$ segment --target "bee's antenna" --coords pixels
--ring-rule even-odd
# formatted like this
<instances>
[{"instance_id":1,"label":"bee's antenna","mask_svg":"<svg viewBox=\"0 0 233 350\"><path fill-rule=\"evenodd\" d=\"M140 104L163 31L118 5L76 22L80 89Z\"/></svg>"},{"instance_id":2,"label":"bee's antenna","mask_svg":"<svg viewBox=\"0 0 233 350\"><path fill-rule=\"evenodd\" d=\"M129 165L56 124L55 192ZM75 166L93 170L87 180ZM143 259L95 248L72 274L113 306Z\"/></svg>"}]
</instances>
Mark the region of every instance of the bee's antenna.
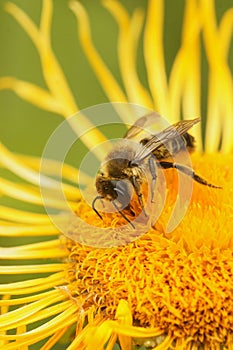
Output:
<instances>
[{"instance_id":1,"label":"bee's antenna","mask_svg":"<svg viewBox=\"0 0 233 350\"><path fill-rule=\"evenodd\" d=\"M128 219L120 209L116 203L114 202L116 201L113 201L111 202L116 209L127 222L131 225L134 230L135 228L135 227L132 222Z\"/></svg>"},{"instance_id":2,"label":"bee's antenna","mask_svg":"<svg viewBox=\"0 0 233 350\"><path fill-rule=\"evenodd\" d=\"M104 198L105 197L100 196L96 196L93 201L92 204L92 208L102 221L103 219L103 218L100 213L99 213L95 207L95 204L97 200L100 200Z\"/></svg>"}]
</instances>

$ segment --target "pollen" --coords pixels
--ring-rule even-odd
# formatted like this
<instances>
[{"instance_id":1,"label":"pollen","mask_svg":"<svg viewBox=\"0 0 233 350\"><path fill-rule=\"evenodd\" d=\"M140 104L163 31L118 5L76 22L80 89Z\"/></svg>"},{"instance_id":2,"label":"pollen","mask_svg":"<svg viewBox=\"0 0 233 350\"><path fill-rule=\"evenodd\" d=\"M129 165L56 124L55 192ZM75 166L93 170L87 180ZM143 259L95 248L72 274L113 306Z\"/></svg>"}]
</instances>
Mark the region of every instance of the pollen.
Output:
<instances>
[{"instance_id":1,"label":"pollen","mask_svg":"<svg viewBox=\"0 0 233 350\"><path fill-rule=\"evenodd\" d=\"M232 197L233 181L232 173L233 169L233 156L216 154L210 156L193 155L193 164L195 171L223 189L214 189L194 182L192 198L187 212L179 226L173 232L168 234L164 231L165 223L174 202L175 190L173 185L177 179L176 170L166 170L167 189L168 193L164 210L155 225L145 234L133 242L118 247L108 248L94 248L67 240L67 245L70 251L69 260L71 267L69 271L69 292L78 300L82 298L84 309L92 308L94 317L101 316L103 320L108 319L114 319L120 302L124 299L128 303L134 326L143 328L149 332L150 328L160 329L159 339L164 336L168 339L173 339L173 344L183 344L182 341L192 344L223 345L227 346L230 342L233 325L233 302L232 298L233 282L233 238L231 225L233 213ZM94 215L85 203L80 202L76 212L96 224L97 233L100 226L98 217ZM124 220L117 214L106 214L105 219L101 225L114 225ZM147 340L148 344L152 342L152 338Z\"/></svg>"}]
</instances>

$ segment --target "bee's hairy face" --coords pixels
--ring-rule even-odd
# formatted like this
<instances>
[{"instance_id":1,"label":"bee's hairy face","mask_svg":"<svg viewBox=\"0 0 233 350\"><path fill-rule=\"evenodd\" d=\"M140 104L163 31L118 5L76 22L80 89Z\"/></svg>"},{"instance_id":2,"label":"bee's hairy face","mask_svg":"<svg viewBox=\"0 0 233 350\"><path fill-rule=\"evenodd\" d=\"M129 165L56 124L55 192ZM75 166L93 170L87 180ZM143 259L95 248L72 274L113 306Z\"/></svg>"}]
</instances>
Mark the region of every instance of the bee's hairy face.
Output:
<instances>
[{"instance_id":1,"label":"bee's hairy face","mask_svg":"<svg viewBox=\"0 0 233 350\"><path fill-rule=\"evenodd\" d=\"M118 195L117 191L115 190L116 186L116 181L104 178L103 176L99 175L98 175L96 179L96 187L97 191L100 195L106 199L111 201L117 199Z\"/></svg>"}]
</instances>

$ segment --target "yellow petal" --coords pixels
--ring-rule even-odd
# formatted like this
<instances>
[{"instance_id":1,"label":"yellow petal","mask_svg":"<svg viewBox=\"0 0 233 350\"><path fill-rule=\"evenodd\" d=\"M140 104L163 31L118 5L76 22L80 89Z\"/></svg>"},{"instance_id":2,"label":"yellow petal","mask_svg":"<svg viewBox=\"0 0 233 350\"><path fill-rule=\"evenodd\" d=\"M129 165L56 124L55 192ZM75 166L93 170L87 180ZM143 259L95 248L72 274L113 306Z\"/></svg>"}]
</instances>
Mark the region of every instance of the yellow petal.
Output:
<instances>
[{"instance_id":1,"label":"yellow petal","mask_svg":"<svg viewBox=\"0 0 233 350\"><path fill-rule=\"evenodd\" d=\"M61 68L53 53L47 36L43 35L47 33L36 28L35 24L32 21L19 7L12 3L7 3L6 10L15 18L31 39L35 45L40 55L44 77L49 89L56 100L60 101L62 109L62 115L69 116L75 113L78 109ZM43 3L42 13L43 13L42 17L47 19L41 22L45 27L45 23L50 21L51 11L50 7L46 5L46 0Z\"/></svg>"},{"instance_id":2,"label":"yellow petal","mask_svg":"<svg viewBox=\"0 0 233 350\"><path fill-rule=\"evenodd\" d=\"M40 30L42 34L42 36L48 40L50 42L51 24L53 9L53 1L51 0L43 0L43 6L40 23Z\"/></svg>"},{"instance_id":3,"label":"yellow petal","mask_svg":"<svg viewBox=\"0 0 233 350\"><path fill-rule=\"evenodd\" d=\"M57 248L53 248L53 250L51 253L49 250L42 247L37 249L30 249L26 246L18 246L16 247L7 248L3 247L0 247L1 257L1 259L8 259L12 260L17 259L15 260L26 259L39 259L40 257L47 258L59 258L66 257L68 253L64 250ZM13 271L12 273L19 273L19 274L23 273L23 267L22 270L21 270L16 267L10 266L0 268L0 273L9 274ZM39 270L37 264L33 268L32 264L29 268L28 266L28 272L32 268L36 269L36 266L37 266L37 271ZM50 265L46 267L53 269L54 268ZM56 266L55 269L56 269L60 268Z\"/></svg>"},{"instance_id":4,"label":"yellow petal","mask_svg":"<svg viewBox=\"0 0 233 350\"><path fill-rule=\"evenodd\" d=\"M2 144L0 142L0 163L10 170L18 176L38 186L38 187L42 186L46 186L50 189L57 189L61 184L61 183L53 179L47 177L31 169L22 162L13 154ZM77 187L72 186L67 184L62 184L63 189L64 193L70 199L74 199L76 200L81 197Z\"/></svg>"},{"instance_id":5,"label":"yellow petal","mask_svg":"<svg viewBox=\"0 0 233 350\"><path fill-rule=\"evenodd\" d=\"M132 316L131 311L129 307L128 302L124 300L120 300L116 313L116 317L120 324L121 323L123 325L132 325ZM125 336L120 334L118 335L120 344L122 348L122 350L131 350L132 346L131 337Z\"/></svg>"},{"instance_id":6,"label":"yellow petal","mask_svg":"<svg viewBox=\"0 0 233 350\"><path fill-rule=\"evenodd\" d=\"M35 45L40 56L44 78L48 87L50 94L60 108L60 113L66 117L70 125L77 134L78 136L82 133L81 140L90 148L94 148L98 143L106 140L102 133L94 128L93 124L89 122L87 118L80 113L78 118L73 117L69 118L70 116L75 114L78 110L76 103L68 85L64 74L52 50L48 35L48 29L49 31L52 12L52 2L49 0L49 5L46 0L43 2L42 13L42 18L41 22L42 28L38 29L29 17L18 7L12 3L7 3L6 10L15 18L31 39ZM29 96L28 88L31 86L26 83L22 88L28 92L23 96L28 98L32 102L37 104L40 98L36 98L35 94ZM101 152L99 148L93 150L101 160L103 157L103 151ZM7 82L11 85L11 90L14 82L19 83L16 81ZM82 132L85 131L90 130L88 135ZM39 90L33 86L34 92ZM45 94L42 90L42 98Z\"/></svg>"},{"instance_id":7,"label":"yellow petal","mask_svg":"<svg viewBox=\"0 0 233 350\"><path fill-rule=\"evenodd\" d=\"M64 329L60 329L56 332L55 333L41 348L40 350L49 350L58 343L61 338L66 332L69 328L67 327L62 328Z\"/></svg>"},{"instance_id":8,"label":"yellow petal","mask_svg":"<svg viewBox=\"0 0 233 350\"><path fill-rule=\"evenodd\" d=\"M42 206L44 206L44 202L42 200L41 195L38 189L31 187L25 185L17 184L14 182L10 181L0 178L1 192L10 197L23 201L36 204ZM57 198L48 196L47 198L46 196L46 205L50 207L56 208L58 209L67 210L68 206L66 202L67 201L60 200ZM69 205L72 210L76 208L76 203L74 202L69 202Z\"/></svg>"},{"instance_id":9,"label":"yellow petal","mask_svg":"<svg viewBox=\"0 0 233 350\"><path fill-rule=\"evenodd\" d=\"M26 211L16 209L4 206L0 206L0 218L7 220L10 222L34 224L34 228L36 223L37 226L42 225L46 225L51 223L51 221L49 217L45 214L34 213ZM61 215L57 215L55 220L58 222ZM63 220L61 217L61 221Z\"/></svg>"},{"instance_id":10,"label":"yellow petal","mask_svg":"<svg viewBox=\"0 0 233 350\"><path fill-rule=\"evenodd\" d=\"M66 265L58 264L48 264L40 265L36 264L38 265L27 265L7 266L0 266L0 274L2 275L7 274L17 274L46 273L61 271L64 267L65 269ZM3 257L6 258L6 253L12 254L13 250L14 249L8 248L0 248L1 254L3 254ZM20 258L25 259L32 259L32 254L30 258L29 255L25 254L25 258L24 255L20 256L20 250L14 252L18 254L18 258L20 261ZM38 257L36 253L34 251L35 255L35 259L39 258ZM10 255L8 259L13 259L15 258L11 256ZM55 256L51 256L52 259ZM46 254L45 257L46 259Z\"/></svg>"},{"instance_id":11,"label":"yellow petal","mask_svg":"<svg viewBox=\"0 0 233 350\"><path fill-rule=\"evenodd\" d=\"M226 60L229 53L230 46L232 38L233 26L233 8L230 8L224 13L220 23L219 24L219 35L221 42L223 52L223 56L225 53L225 56Z\"/></svg>"},{"instance_id":12,"label":"yellow petal","mask_svg":"<svg viewBox=\"0 0 233 350\"><path fill-rule=\"evenodd\" d=\"M50 295L57 295L57 291L54 289L51 290L43 293L39 293L32 295L24 297L11 299L7 298L4 296L0 301L0 305L1 307L5 306L5 308L8 304L8 306L17 305L23 305L30 302L41 299Z\"/></svg>"},{"instance_id":13,"label":"yellow petal","mask_svg":"<svg viewBox=\"0 0 233 350\"><path fill-rule=\"evenodd\" d=\"M43 339L49 336L65 326L67 327L76 322L77 315L73 315L74 313L74 305L71 306L57 316L51 320L44 323L36 328L21 335L0 335L0 339L8 339L15 340L18 342L6 345L5 350L15 350L16 347L20 347L26 345L30 345L35 343L42 339Z\"/></svg>"},{"instance_id":14,"label":"yellow petal","mask_svg":"<svg viewBox=\"0 0 233 350\"><path fill-rule=\"evenodd\" d=\"M66 163L61 164L61 162L55 160L49 159L43 159L43 172L47 175L52 176L56 176L57 174L57 169L63 168L62 169L62 178L76 185L77 185L78 174L80 174L80 178L85 182L81 183L84 185L88 185L93 179L93 178L84 173L80 170ZM23 161L23 163L29 166L38 171L40 170L41 162L41 158L38 157L25 155L21 154L17 154L18 159Z\"/></svg>"},{"instance_id":15,"label":"yellow petal","mask_svg":"<svg viewBox=\"0 0 233 350\"><path fill-rule=\"evenodd\" d=\"M5 327L9 327L9 325L12 325L12 329L16 323L17 325L17 320L20 320L32 314L34 314L38 311L56 302L62 301L64 299L64 295L57 293L57 295L49 296L45 297L41 300L38 300L27 305L23 306L20 308L9 312L0 316L0 329L5 329Z\"/></svg>"},{"instance_id":16,"label":"yellow petal","mask_svg":"<svg viewBox=\"0 0 233 350\"><path fill-rule=\"evenodd\" d=\"M107 322L103 322L101 325L92 330L91 329L88 335L87 333L86 340L86 350L93 350L95 347L100 350L104 350L104 346L110 337L112 332L112 329L109 327Z\"/></svg>"},{"instance_id":17,"label":"yellow petal","mask_svg":"<svg viewBox=\"0 0 233 350\"><path fill-rule=\"evenodd\" d=\"M188 119L199 116L201 115L200 106L201 91L200 90L201 85L200 78L200 37L201 21L196 2L197 1L189 0L186 4L184 15L183 29L181 46L176 56L172 66L169 82L169 102L170 116L169 120L173 123L181 118L180 111L182 105L184 118ZM199 125L191 132L195 136L196 142L197 150L201 152L202 148L201 125Z\"/></svg>"},{"instance_id":18,"label":"yellow petal","mask_svg":"<svg viewBox=\"0 0 233 350\"><path fill-rule=\"evenodd\" d=\"M168 105L167 92L167 82L163 48L163 17L164 19L163 10L163 1L161 0L153 1L155 0L150 0L148 3L147 17L146 22L144 36L144 54L147 71L149 85L154 101L154 108L161 114L168 119L172 117L169 113Z\"/></svg>"},{"instance_id":19,"label":"yellow petal","mask_svg":"<svg viewBox=\"0 0 233 350\"><path fill-rule=\"evenodd\" d=\"M149 95L147 91L144 87L139 80L136 69L137 53L137 49L139 38L142 28L144 16L142 11L138 9L135 10L133 14L131 20L128 14L123 5L116 1L108 0L103 2L105 7L110 11L117 22L119 27L118 48L118 58L121 71L122 80L123 79L129 102L139 104L146 107L151 109L153 108L153 104Z\"/></svg>"},{"instance_id":20,"label":"yellow petal","mask_svg":"<svg viewBox=\"0 0 233 350\"><path fill-rule=\"evenodd\" d=\"M181 51L183 56L183 60L182 65L184 68L184 78L183 105L183 114L185 119L189 119L195 117L201 116L201 77L200 54L200 40L201 20L199 14L197 5L195 0L189 0L186 4L183 27L183 35L181 47ZM192 131L193 136L195 136L196 142L196 146L198 151L202 151L201 123ZM169 93L172 93L171 89Z\"/></svg>"},{"instance_id":21,"label":"yellow petal","mask_svg":"<svg viewBox=\"0 0 233 350\"><path fill-rule=\"evenodd\" d=\"M41 291L46 290L50 288L54 288L54 286L58 286L62 284L63 283L64 285L64 281L66 276L66 272L62 271L62 272L55 273L47 277L33 279L20 282L15 282L11 283L3 284L0 285L0 294L23 295L34 293L37 293Z\"/></svg>"},{"instance_id":22,"label":"yellow petal","mask_svg":"<svg viewBox=\"0 0 233 350\"><path fill-rule=\"evenodd\" d=\"M229 45L232 35L232 23L231 25L227 22L232 19L231 12L228 16L226 22L226 17L224 17L223 28L227 31L223 33L221 27L221 23L218 28L214 7L214 3L212 0L208 1L202 1L200 3L200 12L203 17L203 36L206 53L210 69L209 74L209 83L208 110L205 142L207 152L214 152L219 148L221 137L222 139L222 151L226 152L230 152L233 148L232 132L233 128L233 103L232 99L233 93L233 81L231 71L227 61L227 54Z\"/></svg>"},{"instance_id":23,"label":"yellow petal","mask_svg":"<svg viewBox=\"0 0 233 350\"><path fill-rule=\"evenodd\" d=\"M70 7L78 21L78 29L79 39L88 60L97 77L110 101L115 102L127 102L127 99L117 82L110 71L106 66L94 47L91 37L90 31L90 27L88 17L86 12L83 6L79 2L75 1L70 1Z\"/></svg>"},{"instance_id":24,"label":"yellow petal","mask_svg":"<svg viewBox=\"0 0 233 350\"><path fill-rule=\"evenodd\" d=\"M32 237L39 236L46 236L57 235L60 233L58 229L53 225L32 226L28 225L27 226L23 225L14 225L10 226L10 224L4 225L0 222L0 236L4 237L21 237L34 236Z\"/></svg>"},{"instance_id":25,"label":"yellow petal","mask_svg":"<svg viewBox=\"0 0 233 350\"><path fill-rule=\"evenodd\" d=\"M60 114L63 112L61 103L50 94L49 92L34 84L26 81L19 80L13 77L4 77L0 78L0 90L11 90L16 93L19 97L28 102L36 106L41 109Z\"/></svg>"}]
</instances>

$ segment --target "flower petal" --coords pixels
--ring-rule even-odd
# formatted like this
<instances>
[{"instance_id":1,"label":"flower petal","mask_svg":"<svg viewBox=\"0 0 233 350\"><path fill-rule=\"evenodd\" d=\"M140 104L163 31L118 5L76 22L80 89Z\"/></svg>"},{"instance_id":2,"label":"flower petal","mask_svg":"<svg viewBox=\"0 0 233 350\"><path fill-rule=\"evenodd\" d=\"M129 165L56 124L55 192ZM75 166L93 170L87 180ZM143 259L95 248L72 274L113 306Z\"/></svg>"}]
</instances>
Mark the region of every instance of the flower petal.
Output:
<instances>
[{"instance_id":1,"label":"flower petal","mask_svg":"<svg viewBox=\"0 0 233 350\"><path fill-rule=\"evenodd\" d=\"M37 188L15 183L16 182L9 181L2 178L0 178L1 192L6 195L15 199L35 204L37 205L44 206L44 203L41 197L41 193L40 192ZM77 201L73 202L70 201L67 205L66 201L60 200L58 198L48 195L46 198L46 205L50 207L58 209L67 210L68 204L71 209L76 209L76 205Z\"/></svg>"},{"instance_id":2,"label":"flower petal","mask_svg":"<svg viewBox=\"0 0 233 350\"><path fill-rule=\"evenodd\" d=\"M227 31L223 33L221 26L217 27L217 22L214 7L214 3L212 0L207 2L202 0L200 3L200 10L203 17L203 36L206 53L210 69L209 76L209 82L210 92L208 98L208 110L205 142L207 151L212 152L217 150L221 142L222 151L226 152L230 152L233 148L232 132L233 128L233 121L232 117L233 113L233 103L232 99L233 93L233 81L231 71L227 61L227 54L229 45L232 35L232 30L233 24L229 25L227 22L232 20L232 15L230 11L226 22L226 17L224 17L223 28Z\"/></svg>"},{"instance_id":3,"label":"flower petal","mask_svg":"<svg viewBox=\"0 0 233 350\"><path fill-rule=\"evenodd\" d=\"M20 98L36 106L41 109L46 110L53 113L62 114L62 106L60 102L52 96L49 92L34 84L26 81L19 80L13 77L8 76L6 77L0 77L0 90L11 90L17 94Z\"/></svg>"},{"instance_id":4,"label":"flower petal","mask_svg":"<svg viewBox=\"0 0 233 350\"><path fill-rule=\"evenodd\" d=\"M66 117L66 118L78 112L78 108L69 87L64 74L52 50L47 32L50 26L52 1L49 0L49 6L44 0L42 10L42 29L38 29L29 17L18 7L12 3L7 3L6 8L7 12L11 14L15 18L31 39L35 45L40 56L44 77L51 95L61 109L60 113ZM93 124L83 115L80 112L78 118L73 117L67 119L70 125L79 137L81 133L81 140L90 148L94 148L98 143L107 140L100 131L94 128ZM38 103L38 99L35 99L35 95L30 95L27 91L27 95L25 92L25 97L31 98L31 101ZM103 153L98 148L93 150L101 160L103 156ZM28 91L27 84L23 86L24 90ZM11 89L13 89L13 81L7 83L11 85ZM89 130L88 136L82 132ZM37 90L34 86L34 91Z\"/></svg>"},{"instance_id":5,"label":"flower petal","mask_svg":"<svg viewBox=\"0 0 233 350\"><path fill-rule=\"evenodd\" d=\"M42 339L44 339L58 331L59 329L63 329L64 326L67 327L75 323L77 319L77 315L74 316L75 306L74 304L68 308L55 317L51 320L46 322L34 329L23 334L17 335L0 335L0 339L16 340L16 342L12 342L4 347L7 350L14 350L17 346L17 348L25 345L30 345L35 343Z\"/></svg>"},{"instance_id":6,"label":"flower petal","mask_svg":"<svg viewBox=\"0 0 233 350\"><path fill-rule=\"evenodd\" d=\"M83 185L88 185L93 180L91 176L85 174L80 170L73 166L66 163L61 164L61 162L55 160L49 159L43 159L43 171L46 175L53 176L57 176L57 169L63 168L62 169L62 178L76 185L77 185L77 182L78 174L80 174L80 179L84 180ZM41 158L38 157L25 155L21 154L17 154L17 158L27 165L38 171L40 170L41 162Z\"/></svg>"},{"instance_id":7,"label":"flower petal","mask_svg":"<svg viewBox=\"0 0 233 350\"><path fill-rule=\"evenodd\" d=\"M48 32L44 30L37 29L35 25L29 17L18 7L12 3L7 3L6 8L7 12L11 14L15 18L31 39L35 45L40 55L44 77L51 93L57 101L60 101L62 109L62 115L69 116L75 113L78 109L61 68L53 53L48 40L49 38L44 35ZM46 1L43 2L42 17L47 19L41 23L45 26L45 23L50 21L51 11L50 7L52 3L51 4L51 0L47 0L50 2L50 6L46 6Z\"/></svg>"},{"instance_id":8,"label":"flower petal","mask_svg":"<svg viewBox=\"0 0 233 350\"><path fill-rule=\"evenodd\" d=\"M66 274L63 270L62 272L55 273L47 277L33 279L20 282L16 282L3 284L0 285L0 294L2 295L6 294L15 295L22 295L36 293L52 288L54 288L54 286L58 286L65 282Z\"/></svg>"},{"instance_id":9,"label":"flower petal","mask_svg":"<svg viewBox=\"0 0 233 350\"><path fill-rule=\"evenodd\" d=\"M57 189L61 184L57 181L53 179L47 177L42 174L35 171L31 169L18 159L17 156L13 155L4 145L0 143L0 163L10 170L18 176L28 181L33 184L37 185L38 187L42 186L46 186L50 189ZM67 184L62 184L63 190L65 195L70 199L76 199L80 198L79 190L75 187Z\"/></svg>"},{"instance_id":10,"label":"flower petal","mask_svg":"<svg viewBox=\"0 0 233 350\"><path fill-rule=\"evenodd\" d=\"M139 104L147 107L151 109L153 108L153 104L150 97L148 92L139 80L136 69L137 47L142 28L144 16L142 10L136 9L132 16L131 20L128 14L124 7L118 1L108 0L103 2L104 6L109 10L117 22L119 27L118 48L118 58L121 71L121 75L125 86L129 102Z\"/></svg>"},{"instance_id":11,"label":"flower petal","mask_svg":"<svg viewBox=\"0 0 233 350\"><path fill-rule=\"evenodd\" d=\"M31 244L13 247L0 247L1 259L19 260L22 259L38 259L39 257L48 258L62 258L68 255L67 254L66 250L60 247L53 244L53 241L49 241L48 245L47 242ZM24 267L26 269L17 269L17 266L13 266L1 267L0 272L5 274L9 273L20 273L27 270L31 272L31 269L36 269L37 266L37 271L39 271L39 265L32 266L32 265ZM58 265L53 267L50 263L49 265L45 265L45 269L52 269L50 272L55 268L53 272L58 271L59 267ZM60 271L62 268L62 264L60 264ZM53 247L50 252L49 247ZM41 272L43 268L41 265ZM65 264L63 267L67 267Z\"/></svg>"},{"instance_id":12,"label":"flower petal","mask_svg":"<svg viewBox=\"0 0 233 350\"><path fill-rule=\"evenodd\" d=\"M40 265L36 264L38 265L27 265L7 266L0 266L0 274L2 275L7 274L25 274L38 273L39 267L41 268L40 274L41 273L45 273L56 272L62 270L62 268L66 268L66 265L58 264L48 264ZM1 253L3 253L3 257L5 258L5 253L7 253L7 251L10 255L14 250L10 248L0 248ZM25 258L23 254L22 253L22 257L20 254L20 250L18 250L19 254L18 255L18 259L33 259L32 254L30 257L30 254L25 254ZM8 260L9 258L14 259L14 256L9 256ZM34 259L37 259L38 257L36 253ZM51 256L51 258L57 257L55 256ZM46 254L44 258L47 258Z\"/></svg>"},{"instance_id":13,"label":"flower petal","mask_svg":"<svg viewBox=\"0 0 233 350\"><path fill-rule=\"evenodd\" d=\"M129 307L128 302L124 300L120 300L116 313L116 319L123 325L132 325L132 316L131 311ZM120 344L122 348L122 350L131 350L132 346L132 344L131 337L119 334L118 335Z\"/></svg>"},{"instance_id":14,"label":"flower petal","mask_svg":"<svg viewBox=\"0 0 233 350\"><path fill-rule=\"evenodd\" d=\"M127 102L127 99L117 82L110 71L106 66L97 52L92 42L90 31L90 27L87 14L83 6L77 1L70 1L70 7L78 21L78 29L79 39L88 60L92 68L97 75L98 79L102 86L110 101L115 102Z\"/></svg>"},{"instance_id":15,"label":"flower petal","mask_svg":"<svg viewBox=\"0 0 233 350\"><path fill-rule=\"evenodd\" d=\"M35 213L30 212L16 209L5 206L0 206L0 218L7 220L8 220L9 223L15 222L16 223L24 223L33 224L35 228L35 223L37 226L42 225L47 225L51 223L51 221L49 217L45 214ZM56 215L56 222L58 222L60 215Z\"/></svg>"},{"instance_id":16,"label":"flower petal","mask_svg":"<svg viewBox=\"0 0 233 350\"><path fill-rule=\"evenodd\" d=\"M39 226L31 225L24 226L26 225L19 226L21 225L14 225L10 226L9 223L7 225L3 225L1 222L0 227L0 236L3 237L11 237L9 238L16 237L21 237L34 236L32 237L41 236L46 236L57 235L60 233L58 229L53 225L41 225Z\"/></svg>"},{"instance_id":17,"label":"flower petal","mask_svg":"<svg viewBox=\"0 0 233 350\"><path fill-rule=\"evenodd\" d=\"M153 1L155 0L150 0L148 3L147 17L146 22L144 36L144 55L147 71L148 80L150 88L154 101L154 108L161 114L165 117L170 118L172 117L168 108L167 83L165 64L164 60L162 30L163 32L163 1L161 0Z\"/></svg>"}]
</instances>

